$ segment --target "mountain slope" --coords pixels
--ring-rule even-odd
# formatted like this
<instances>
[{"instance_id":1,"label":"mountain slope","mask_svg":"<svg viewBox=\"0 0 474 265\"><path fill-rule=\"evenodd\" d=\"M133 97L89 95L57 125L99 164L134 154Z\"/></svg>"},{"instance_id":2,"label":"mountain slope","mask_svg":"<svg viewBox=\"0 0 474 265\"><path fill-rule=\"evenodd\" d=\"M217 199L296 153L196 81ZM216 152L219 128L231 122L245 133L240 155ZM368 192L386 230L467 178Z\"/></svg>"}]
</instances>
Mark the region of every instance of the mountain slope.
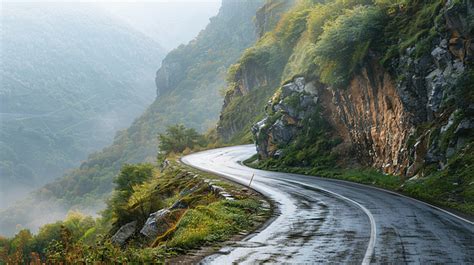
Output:
<instances>
[{"instance_id":1,"label":"mountain slope","mask_svg":"<svg viewBox=\"0 0 474 265\"><path fill-rule=\"evenodd\" d=\"M12 233L16 224L20 223L34 229L40 224L52 221L45 218L36 223L31 222L35 212L27 204L33 200L44 201L41 205L51 213L57 212L53 219L64 214L64 209L101 207L104 198L108 196L113 187L112 180L123 164L144 161L155 161L157 149L157 134L171 124L180 123L204 131L217 119L222 98L218 91L225 86L225 76L228 66L238 58L243 50L255 41L256 36L253 18L257 9L263 3L259 1L240 1L228 0L223 2L219 13L199 35L195 40L172 51L163 61L162 66L155 76L159 95L147 110L127 129L117 134L112 145L92 155L79 167L58 180L45 186L36 192L33 197L1 214L0 230L5 233Z\"/></svg>"},{"instance_id":2,"label":"mountain slope","mask_svg":"<svg viewBox=\"0 0 474 265\"><path fill-rule=\"evenodd\" d=\"M0 100L1 104L0 166L1 206L23 194L18 192L17 188L31 189L58 177L67 169L75 166L89 154L111 142L113 133L126 126L146 108L153 93L153 73L164 55L163 49L156 42L106 14L91 4L64 4L4 3L2 13L2 51Z\"/></svg>"},{"instance_id":3,"label":"mountain slope","mask_svg":"<svg viewBox=\"0 0 474 265\"><path fill-rule=\"evenodd\" d=\"M253 162L255 166L270 169L303 172L353 180L399 190L421 199L474 214L474 175L472 151L474 142L473 101L473 69L474 47L471 43L474 29L473 6L470 1L365 1L353 0L322 3L311 1L302 1L282 16L275 29L262 36L255 46L247 50L234 69L218 128L222 139L233 142L246 142L253 138L257 142L258 159Z\"/></svg>"}]
</instances>

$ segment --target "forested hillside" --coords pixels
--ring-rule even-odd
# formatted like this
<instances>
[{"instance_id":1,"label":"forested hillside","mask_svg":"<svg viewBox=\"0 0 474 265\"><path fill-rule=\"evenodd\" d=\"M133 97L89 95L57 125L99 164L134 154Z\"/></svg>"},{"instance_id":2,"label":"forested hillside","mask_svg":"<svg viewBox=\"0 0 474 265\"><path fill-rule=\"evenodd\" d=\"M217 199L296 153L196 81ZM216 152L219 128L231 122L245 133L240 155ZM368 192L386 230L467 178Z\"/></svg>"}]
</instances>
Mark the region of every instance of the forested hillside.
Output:
<instances>
[{"instance_id":1,"label":"forested hillside","mask_svg":"<svg viewBox=\"0 0 474 265\"><path fill-rule=\"evenodd\" d=\"M262 1L238 1L228 0L223 3L218 15L212 19L207 27L190 43L179 47L167 55L156 75L156 85L158 89L158 97L147 109L129 128L118 133L115 137L113 144L99 152L93 154L78 168L73 170L60 179L41 188L31 197L0 214L0 230L5 233L12 233L18 223L31 228L36 228L40 224L56 219L64 215L64 211L71 208L96 209L103 206L103 202L113 188L113 179L124 163L148 162L156 161L157 147L157 135L169 125L179 123L204 131L212 126L218 117L222 99L220 92L225 86L225 77L228 67L237 60L243 50L252 44L256 38L255 26L253 19L258 8L262 5ZM47 209L51 214L43 220L34 219L38 209ZM41 202L32 209L32 201Z\"/></svg>"},{"instance_id":2,"label":"forested hillside","mask_svg":"<svg viewBox=\"0 0 474 265\"><path fill-rule=\"evenodd\" d=\"M305 173L352 180L396 190L436 204L474 214L474 180L473 157L474 123L473 119L474 87L473 57L474 9L472 1L362 0L345 1L300 1L280 18L273 30L261 36L256 45L246 50L237 63L231 67L227 92L218 128L220 138L233 143L256 141L258 156L248 161L251 165L262 168ZM261 19L274 14L270 8L261 10ZM266 6L274 7L282 1L268 1Z\"/></svg>"},{"instance_id":3,"label":"forested hillside","mask_svg":"<svg viewBox=\"0 0 474 265\"><path fill-rule=\"evenodd\" d=\"M164 56L164 52L160 45L146 36L89 4L66 4L2 3L1 58L0 116L1 120L0 145L0 208L23 195L25 191L44 184L61 175L67 169L76 166L91 153L112 142L114 132L129 125L151 102L154 92L153 74Z\"/></svg>"}]
</instances>

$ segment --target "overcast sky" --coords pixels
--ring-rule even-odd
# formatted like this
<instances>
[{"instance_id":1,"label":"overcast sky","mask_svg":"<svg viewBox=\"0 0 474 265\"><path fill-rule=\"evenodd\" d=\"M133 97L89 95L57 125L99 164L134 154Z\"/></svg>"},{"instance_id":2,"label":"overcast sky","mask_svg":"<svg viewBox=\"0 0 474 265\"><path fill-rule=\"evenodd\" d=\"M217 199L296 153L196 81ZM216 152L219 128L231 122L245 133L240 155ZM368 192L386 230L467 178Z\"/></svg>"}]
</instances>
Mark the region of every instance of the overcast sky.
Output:
<instances>
[{"instance_id":1,"label":"overcast sky","mask_svg":"<svg viewBox=\"0 0 474 265\"><path fill-rule=\"evenodd\" d=\"M208 23L210 18L217 14L221 4L221 0L151 0L147 1L127 0L99 0L95 1L87 0L56 0L52 1L36 0L0 0L3 3L17 3L21 5L27 3L33 3L41 7L42 5L49 6L62 3L86 3L104 10L116 17L124 21L132 27L158 42L162 47L169 51L181 44L186 44L196 36ZM7 6L0 5L0 12L3 15L9 14L1 11Z\"/></svg>"}]
</instances>

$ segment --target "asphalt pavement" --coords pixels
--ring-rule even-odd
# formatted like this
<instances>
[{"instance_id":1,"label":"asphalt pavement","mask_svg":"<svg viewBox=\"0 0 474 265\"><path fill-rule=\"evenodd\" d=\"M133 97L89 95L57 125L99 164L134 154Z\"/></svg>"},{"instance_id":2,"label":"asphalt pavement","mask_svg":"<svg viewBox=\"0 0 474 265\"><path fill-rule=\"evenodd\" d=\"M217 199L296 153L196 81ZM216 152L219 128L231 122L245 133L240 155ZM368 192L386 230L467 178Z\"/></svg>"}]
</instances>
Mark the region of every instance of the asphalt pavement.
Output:
<instances>
[{"instance_id":1,"label":"asphalt pavement","mask_svg":"<svg viewBox=\"0 0 474 265\"><path fill-rule=\"evenodd\" d=\"M474 222L420 201L374 187L349 182L295 174L259 170L243 166L241 162L256 153L254 145L244 145L210 150L192 154L182 158L183 162L196 168L220 175L241 184L248 185L252 176L254 176L251 187L269 198L276 206L276 216L264 228L241 241L225 247L201 262L205 264L222 264L237 263L241 264L270 263L311 263L366 264L373 263L406 264L474 264Z\"/></svg>"}]
</instances>

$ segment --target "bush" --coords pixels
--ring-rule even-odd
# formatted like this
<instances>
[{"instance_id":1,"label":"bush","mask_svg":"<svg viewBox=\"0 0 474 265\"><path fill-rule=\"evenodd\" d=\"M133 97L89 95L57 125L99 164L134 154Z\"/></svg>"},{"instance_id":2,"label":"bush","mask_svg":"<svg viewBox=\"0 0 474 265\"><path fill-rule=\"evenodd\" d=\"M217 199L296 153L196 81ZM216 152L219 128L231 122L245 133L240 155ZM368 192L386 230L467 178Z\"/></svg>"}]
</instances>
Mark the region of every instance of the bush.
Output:
<instances>
[{"instance_id":1,"label":"bush","mask_svg":"<svg viewBox=\"0 0 474 265\"><path fill-rule=\"evenodd\" d=\"M179 153L183 152L186 148L192 149L198 146L205 146L206 144L204 136L199 134L194 128L187 128L183 125L177 124L167 128L165 134L159 134L159 146L160 150L166 154L173 153Z\"/></svg>"},{"instance_id":2,"label":"bush","mask_svg":"<svg viewBox=\"0 0 474 265\"><path fill-rule=\"evenodd\" d=\"M112 197L108 202L109 205L108 210L111 211L112 216L119 224L123 224L127 222L131 217L130 211L128 206L130 198L138 186L146 181L151 179L154 173L154 166L150 164L136 164L132 165L126 164L122 168L119 174L114 181L116 187L113 193Z\"/></svg>"},{"instance_id":3,"label":"bush","mask_svg":"<svg viewBox=\"0 0 474 265\"><path fill-rule=\"evenodd\" d=\"M325 24L323 32L316 44L316 56L315 61L318 66L318 71L322 82L331 85L339 87L347 85L354 71L363 64L372 40L378 36L383 28L384 20L383 13L377 8L360 6L346 12L335 20Z\"/></svg>"}]
</instances>

